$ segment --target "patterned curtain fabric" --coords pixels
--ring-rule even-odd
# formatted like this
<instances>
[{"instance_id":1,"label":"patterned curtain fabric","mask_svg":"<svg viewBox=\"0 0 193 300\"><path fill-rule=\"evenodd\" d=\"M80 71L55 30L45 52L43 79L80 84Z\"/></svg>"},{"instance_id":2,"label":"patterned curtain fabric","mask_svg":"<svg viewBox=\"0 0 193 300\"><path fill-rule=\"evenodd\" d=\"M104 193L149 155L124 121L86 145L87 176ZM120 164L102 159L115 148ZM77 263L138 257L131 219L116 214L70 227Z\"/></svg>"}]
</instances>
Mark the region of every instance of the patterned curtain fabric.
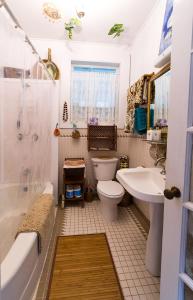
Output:
<instances>
[{"instance_id":1,"label":"patterned curtain fabric","mask_svg":"<svg viewBox=\"0 0 193 300\"><path fill-rule=\"evenodd\" d=\"M74 67L72 71L71 88L71 120L76 123L81 122L87 124L90 118L94 117L98 118L99 124L114 124L116 121L118 109L119 85L119 75L116 69L109 69L93 67Z\"/></svg>"},{"instance_id":2,"label":"patterned curtain fabric","mask_svg":"<svg viewBox=\"0 0 193 300\"><path fill-rule=\"evenodd\" d=\"M136 103L137 104L147 104L148 99L147 95L148 91L148 82L149 78L148 77L144 75L135 83L130 87L128 91L127 102L128 106L127 104L126 124L126 131L132 133L134 132L135 114Z\"/></svg>"}]
</instances>

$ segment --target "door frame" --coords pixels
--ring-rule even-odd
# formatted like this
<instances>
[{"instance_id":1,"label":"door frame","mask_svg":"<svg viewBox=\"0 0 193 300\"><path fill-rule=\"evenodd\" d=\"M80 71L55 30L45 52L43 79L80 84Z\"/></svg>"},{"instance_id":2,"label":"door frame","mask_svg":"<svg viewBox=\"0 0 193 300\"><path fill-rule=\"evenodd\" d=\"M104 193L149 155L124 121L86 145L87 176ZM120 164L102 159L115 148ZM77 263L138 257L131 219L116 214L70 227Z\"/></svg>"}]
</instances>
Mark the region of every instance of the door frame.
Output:
<instances>
[{"instance_id":1,"label":"door frame","mask_svg":"<svg viewBox=\"0 0 193 300\"><path fill-rule=\"evenodd\" d=\"M167 174L166 189L176 185L181 191L182 195L180 199L169 200L165 199L164 206L164 218L163 233L162 256L161 277L160 300L174 300L183 299L183 285L179 278L179 274L184 268L184 257L187 216L187 212L183 208L183 202L188 200L189 196L189 179L186 183L186 177L190 172L190 159L186 160L189 154L190 136L187 132L187 128L192 126L190 119L190 112L188 112L189 104L189 90L190 74L191 56L190 52L192 45L192 30L193 0L174 0L172 47L171 66L172 71L168 123L168 140L166 168Z\"/></svg>"}]
</instances>

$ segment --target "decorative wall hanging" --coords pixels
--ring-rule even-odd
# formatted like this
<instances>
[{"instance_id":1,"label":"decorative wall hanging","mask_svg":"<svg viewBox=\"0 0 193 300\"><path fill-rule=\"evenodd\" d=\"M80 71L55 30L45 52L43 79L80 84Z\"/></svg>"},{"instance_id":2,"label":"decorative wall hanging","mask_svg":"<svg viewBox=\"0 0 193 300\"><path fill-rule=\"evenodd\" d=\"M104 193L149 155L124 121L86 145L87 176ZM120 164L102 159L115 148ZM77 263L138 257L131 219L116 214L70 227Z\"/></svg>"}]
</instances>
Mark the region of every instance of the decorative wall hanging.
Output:
<instances>
[{"instance_id":1,"label":"decorative wall hanging","mask_svg":"<svg viewBox=\"0 0 193 300\"><path fill-rule=\"evenodd\" d=\"M56 127L54 130L54 136L57 136L55 137L60 136L60 131L58 127L58 123L57 122Z\"/></svg>"},{"instance_id":2,"label":"decorative wall hanging","mask_svg":"<svg viewBox=\"0 0 193 300\"><path fill-rule=\"evenodd\" d=\"M51 60L51 50L52 49L48 48L48 57L49 58L45 59L42 60L51 76L52 76L53 79L57 80L59 79L59 75L60 75L59 69L55 63Z\"/></svg>"},{"instance_id":3,"label":"decorative wall hanging","mask_svg":"<svg viewBox=\"0 0 193 300\"><path fill-rule=\"evenodd\" d=\"M72 138L78 139L79 137L80 139L80 133L78 129L77 130L77 125L75 124L73 124Z\"/></svg>"},{"instance_id":4,"label":"decorative wall hanging","mask_svg":"<svg viewBox=\"0 0 193 300\"><path fill-rule=\"evenodd\" d=\"M48 17L49 21L54 22L60 20L62 17L60 12L57 8L53 3L44 3L43 6L43 12L46 17Z\"/></svg>"},{"instance_id":5,"label":"decorative wall hanging","mask_svg":"<svg viewBox=\"0 0 193 300\"><path fill-rule=\"evenodd\" d=\"M67 102L64 102L63 111L63 122L67 122L68 120L68 111Z\"/></svg>"},{"instance_id":6,"label":"decorative wall hanging","mask_svg":"<svg viewBox=\"0 0 193 300\"><path fill-rule=\"evenodd\" d=\"M114 26L109 30L108 35L114 35L113 38L118 37L120 36L123 31L124 33L124 29L123 24L114 24Z\"/></svg>"},{"instance_id":7,"label":"decorative wall hanging","mask_svg":"<svg viewBox=\"0 0 193 300\"><path fill-rule=\"evenodd\" d=\"M173 4L173 0L167 0L165 11L161 36L160 46L159 51L159 55L160 55L171 45L172 33L172 22Z\"/></svg>"}]
</instances>

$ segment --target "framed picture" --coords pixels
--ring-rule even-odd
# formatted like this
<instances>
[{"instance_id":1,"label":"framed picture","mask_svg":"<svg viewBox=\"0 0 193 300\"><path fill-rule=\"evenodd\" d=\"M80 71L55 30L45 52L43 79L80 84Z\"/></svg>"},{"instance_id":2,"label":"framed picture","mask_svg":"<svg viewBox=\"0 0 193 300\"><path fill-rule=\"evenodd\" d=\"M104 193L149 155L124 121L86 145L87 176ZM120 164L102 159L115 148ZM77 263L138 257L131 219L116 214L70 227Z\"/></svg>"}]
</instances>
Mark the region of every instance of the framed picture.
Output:
<instances>
[{"instance_id":1,"label":"framed picture","mask_svg":"<svg viewBox=\"0 0 193 300\"><path fill-rule=\"evenodd\" d=\"M159 56L160 55L170 46L171 46L172 32L172 22L173 4L173 0L166 0L166 5L164 17L162 30L161 37L159 52Z\"/></svg>"}]
</instances>

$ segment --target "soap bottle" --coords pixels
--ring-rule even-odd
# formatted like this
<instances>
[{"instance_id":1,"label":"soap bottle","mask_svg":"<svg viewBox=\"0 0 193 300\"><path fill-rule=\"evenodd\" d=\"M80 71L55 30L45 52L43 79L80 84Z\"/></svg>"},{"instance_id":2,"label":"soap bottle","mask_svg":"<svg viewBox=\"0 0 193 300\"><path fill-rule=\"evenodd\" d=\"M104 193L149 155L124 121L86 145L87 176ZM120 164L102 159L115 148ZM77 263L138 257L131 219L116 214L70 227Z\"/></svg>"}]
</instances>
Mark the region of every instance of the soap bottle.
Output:
<instances>
[{"instance_id":1,"label":"soap bottle","mask_svg":"<svg viewBox=\"0 0 193 300\"><path fill-rule=\"evenodd\" d=\"M153 130L153 141L160 141L161 139L161 129L158 128L160 127L155 127L157 128Z\"/></svg>"},{"instance_id":2,"label":"soap bottle","mask_svg":"<svg viewBox=\"0 0 193 300\"><path fill-rule=\"evenodd\" d=\"M151 127L148 131L147 129L147 140L152 141L153 137L153 131Z\"/></svg>"}]
</instances>

